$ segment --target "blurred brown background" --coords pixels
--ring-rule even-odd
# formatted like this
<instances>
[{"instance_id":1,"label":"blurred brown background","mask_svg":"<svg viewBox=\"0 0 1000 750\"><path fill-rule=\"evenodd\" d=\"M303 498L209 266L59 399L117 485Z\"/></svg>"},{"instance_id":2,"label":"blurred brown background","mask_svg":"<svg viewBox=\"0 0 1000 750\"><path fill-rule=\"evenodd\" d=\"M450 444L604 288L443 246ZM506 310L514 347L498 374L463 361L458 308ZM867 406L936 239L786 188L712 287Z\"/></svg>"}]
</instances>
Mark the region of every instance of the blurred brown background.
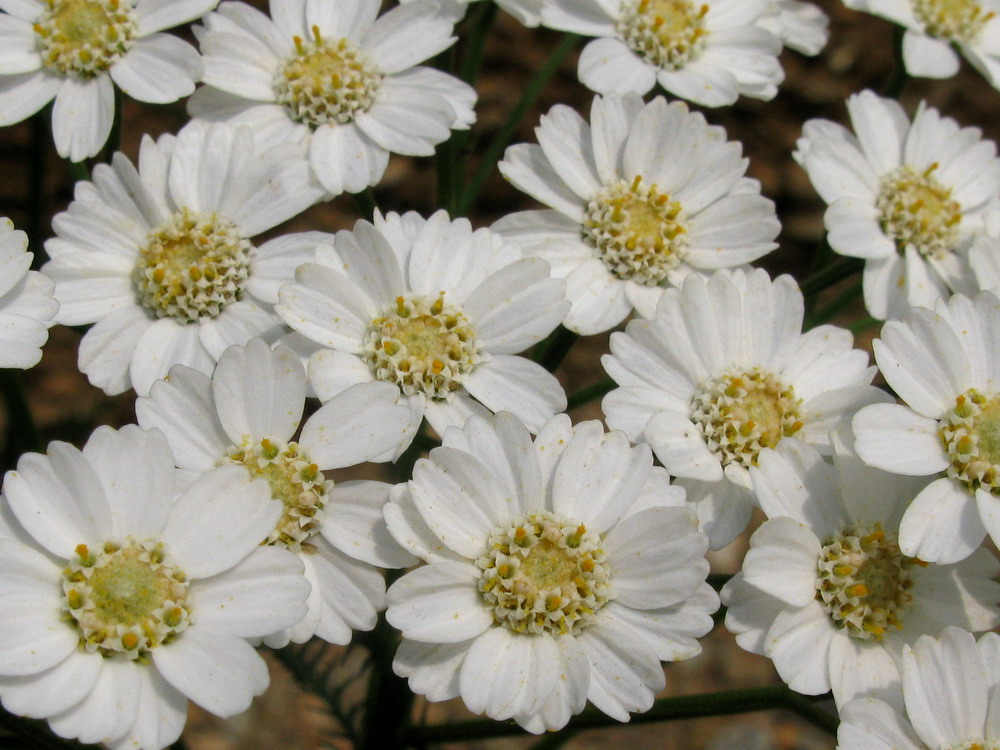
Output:
<instances>
[{"instance_id":1,"label":"blurred brown background","mask_svg":"<svg viewBox=\"0 0 1000 750\"><path fill-rule=\"evenodd\" d=\"M847 9L836 0L814 0L831 16L831 41L821 55L811 59L787 50L782 57L786 78L777 98L769 103L743 99L730 109L704 110L708 121L726 127L730 138L741 141L750 160L749 174L761 181L764 194L774 200L783 226L779 249L760 263L773 273L807 275L822 232L823 204L790 156L804 120L820 116L846 123L845 98L862 88L882 89L893 69L892 25ZM311 749L348 746L333 739L334 725L319 698L299 689L283 667L272 659L272 688L245 714L223 722L192 707L184 741L193 750ZM574 750L629 744L634 748L684 748L690 750L821 750L834 747L834 740L787 713L765 713L582 732L563 746ZM41 364L23 375L33 412L45 442L58 438L82 444L97 424L119 425L134 421L133 396L106 397L76 370L76 347L83 332L54 327ZM73 189L69 171L54 152L45 112L40 117L0 131L0 213L28 232L37 256L50 233L51 216L67 207ZM527 82L562 36L544 29L527 30L501 11L486 49L479 89L478 120L471 133L469 167L475 168L477 151L503 123ZM704 653L696 659L667 666L667 696L777 683L770 661L742 652L719 626L704 642ZM964 62L960 76L946 81L910 80L901 99L911 113L921 98L964 125L976 125L995 141L1000 133L1000 95ZM393 156L384 180L373 192L381 210L416 210L426 215L436 209L434 160ZM183 104L161 107L125 101L122 150L134 160L143 133L175 132L187 120ZM568 103L587 116L591 94L576 81L576 55L570 55L521 126L512 142L531 141L538 116L557 102ZM604 377L598 357L607 350L607 334L579 341L557 373L569 394ZM345 195L310 210L269 234L316 229L334 231L351 227L359 215L352 197ZM494 172L470 217L476 226L487 225L507 212L535 206ZM414 714L431 723L470 717L458 700L433 706L418 697ZM453 744L448 747L499 750L531 747L538 739L527 736ZM747 537L713 556L714 572L727 573L738 569ZM573 412L574 420L601 418L598 402ZM844 321L858 318L858 308L844 312ZM866 346L873 330L858 340ZM264 9L264 0L250 3ZM7 419L0 405L0 422Z\"/></svg>"}]
</instances>

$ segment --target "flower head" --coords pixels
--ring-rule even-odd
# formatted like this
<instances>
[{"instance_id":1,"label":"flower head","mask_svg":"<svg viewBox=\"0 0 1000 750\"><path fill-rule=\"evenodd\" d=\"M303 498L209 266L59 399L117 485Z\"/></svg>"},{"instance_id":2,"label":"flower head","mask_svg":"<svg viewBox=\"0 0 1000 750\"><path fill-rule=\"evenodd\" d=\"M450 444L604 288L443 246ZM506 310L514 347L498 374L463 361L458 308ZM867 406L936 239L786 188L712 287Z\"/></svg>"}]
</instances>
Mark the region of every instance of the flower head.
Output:
<instances>
[{"instance_id":1,"label":"flower head","mask_svg":"<svg viewBox=\"0 0 1000 750\"><path fill-rule=\"evenodd\" d=\"M552 210L515 213L498 221L492 229L552 264L555 274L567 280L567 295L573 304L564 325L582 334L594 334L617 325L634 309L646 317L652 316L665 287L679 284L689 273L749 263L771 250L780 227L771 202L759 194L759 183L743 176L747 165L739 144L725 141L724 131L707 124L701 114L691 113L685 104L656 98L646 106L637 95L611 95L593 99L590 126L569 108L558 104L542 120L536 131L539 145L521 144L510 147L498 168L514 185L549 206Z\"/></svg>"},{"instance_id":2,"label":"flower head","mask_svg":"<svg viewBox=\"0 0 1000 750\"><path fill-rule=\"evenodd\" d=\"M899 522L906 505L926 481L892 476L866 466L849 450L849 432L837 441L833 467L807 444L792 438L761 454L758 466L751 469L755 493L768 519L754 534L741 572L723 588L722 597L728 608L726 623L744 649L771 657L780 676L792 689L809 695L832 691L838 706L863 695L893 700L899 689L899 665L905 647L926 634L936 635L944 626L957 624L969 631L989 630L1000 623L999 586L995 580L1000 564L986 549L952 566L936 564L906 555L899 545Z\"/></svg>"},{"instance_id":3,"label":"flower head","mask_svg":"<svg viewBox=\"0 0 1000 750\"><path fill-rule=\"evenodd\" d=\"M4 48L0 53L0 90L0 126L21 122L55 98L52 120L55 143L59 155L77 162L97 154L109 136L114 114L114 84L134 99L154 103L169 103L191 94L203 70L197 50L176 37L158 32L198 18L216 6L218 0L197 0L181 3L153 3L130 0L25 0L4 5L0 20L4 33Z\"/></svg>"},{"instance_id":4,"label":"flower head","mask_svg":"<svg viewBox=\"0 0 1000 750\"><path fill-rule=\"evenodd\" d=\"M0 527L1 587L20 602L0 615L5 636L0 652L0 695L7 710L47 720L58 735L118 747L162 748L179 737L185 721L187 698L223 717L242 711L268 685L268 668L245 639L262 637L301 619L309 589L298 560L286 550L259 547L259 540L281 515L280 504L271 500L265 482L254 480L237 467L221 467L204 474L183 492L175 492L175 469L163 434L130 426L118 431L103 427L95 431L81 451L65 443L51 443L48 455L25 454L4 480L3 523Z\"/></svg>"},{"instance_id":5,"label":"flower head","mask_svg":"<svg viewBox=\"0 0 1000 750\"><path fill-rule=\"evenodd\" d=\"M29 368L37 364L42 355L41 348L48 336L48 330L58 309L58 304L53 297L53 283L46 275L29 270L34 254L27 252L28 239L24 232L16 230L9 219L1 218L0 223L0 367Z\"/></svg>"},{"instance_id":6,"label":"flower head","mask_svg":"<svg viewBox=\"0 0 1000 750\"><path fill-rule=\"evenodd\" d=\"M729 543L746 526L753 506L750 473L764 450L794 436L830 453L829 432L846 423L860 406L888 398L869 384L874 374L865 352L852 349L852 337L846 330L824 325L801 334L803 303L800 291L788 275L772 281L762 269L751 273L719 271L706 280L696 274L688 277L681 288L666 290L652 320L632 320L623 332L611 334L611 354L603 358L605 368L620 387L605 396L603 407L609 426L626 432L632 440L647 442L670 473L680 478L715 549Z\"/></svg>"},{"instance_id":7,"label":"flower head","mask_svg":"<svg viewBox=\"0 0 1000 750\"><path fill-rule=\"evenodd\" d=\"M541 18L545 26L593 37L580 56L578 74L582 83L599 94L634 92L643 96L658 83L667 92L697 104L713 107L732 104L741 95L765 100L773 98L784 75L777 58L781 50L781 40L760 22L770 10L770 0L554 0L543 5Z\"/></svg>"},{"instance_id":8,"label":"flower head","mask_svg":"<svg viewBox=\"0 0 1000 750\"><path fill-rule=\"evenodd\" d=\"M272 497L282 502L283 512L273 527L261 538L266 545L292 550L300 559L313 590L303 617L289 628L264 639L272 647L307 640L315 634L330 642L347 643L353 629L369 629L375 625L376 612L384 607L384 581L373 566L402 567L413 560L388 537L380 511L388 497L389 486L376 481L350 481L336 485L322 473L379 459L399 442L394 424L409 417L409 408L397 404L398 391L384 383L359 384L327 402L299 428L306 392L306 374L297 357L283 346L272 350L261 339L253 339L246 347L232 346L223 354L212 377L179 365L171 369L169 379L155 383L149 397L137 400L136 411L140 426L162 429L187 482L220 465L243 466L253 478L266 478Z\"/></svg>"},{"instance_id":9,"label":"flower head","mask_svg":"<svg viewBox=\"0 0 1000 750\"><path fill-rule=\"evenodd\" d=\"M190 100L189 109L194 117L249 125L261 144L300 142L308 144L311 169L329 193L358 192L380 181L391 152L426 157L456 129L467 129L474 121L475 91L459 79L419 64L453 44L453 19L444 18L438 5L430 0L413 0L377 18L379 0L271 0L271 18L242 2L225 2L205 20L199 36L205 60L205 83Z\"/></svg>"},{"instance_id":10,"label":"flower head","mask_svg":"<svg viewBox=\"0 0 1000 750\"><path fill-rule=\"evenodd\" d=\"M838 253L865 259L864 294L867 309L875 318L900 317L909 305L933 306L934 300L952 291L964 291L973 283L967 251L985 228L985 220L1000 204L1000 164L994 143L982 140L977 128L960 128L956 122L921 104L911 124L898 103L865 91L851 97L847 104L855 133L822 119L806 122L795 157L806 170L820 196L830 205L824 217L830 245Z\"/></svg>"},{"instance_id":11,"label":"flower head","mask_svg":"<svg viewBox=\"0 0 1000 750\"><path fill-rule=\"evenodd\" d=\"M142 395L176 363L208 373L229 344L243 344L255 336L276 338L283 330L272 309L280 283L290 279L297 265L308 260L325 235L313 232L280 237L256 247L250 238L305 209L322 196L322 188L311 180L300 148L292 144L256 151L248 129L191 123L175 136L143 139L138 170L120 153L110 165L96 166L92 182L80 182L68 210L54 218L56 237L45 244L51 259L44 270L56 283L55 296L62 303L56 321L68 325L96 323L80 344L80 367L93 383L112 395L132 387Z\"/></svg>"},{"instance_id":12,"label":"flower head","mask_svg":"<svg viewBox=\"0 0 1000 750\"><path fill-rule=\"evenodd\" d=\"M410 688L434 701L461 696L469 708L498 720L513 719L531 732L560 729L589 700L607 714L626 722L629 712L647 710L665 681L659 661L689 658L701 651L696 639L709 630L717 598L704 581L708 571L705 537L696 531L695 515L683 507L683 491L670 486L666 472L653 466L648 447L631 447L622 432L605 434L598 421L571 426L565 415L549 421L533 442L524 426L510 414L502 413L490 419L470 418L462 429L448 429L443 444L415 466L413 481L396 487L385 513L392 536L428 564L405 575L389 588L387 618L405 637L395 657L394 671L410 679Z\"/></svg>"},{"instance_id":13,"label":"flower head","mask_svg":"<svg viewBox=\"0 0 1000 750\"><path fill-rule=\"evenodd\" d=\"M337 232L333 246L318 250L315 263L299 267L295 283L282 286L278 311L290 326L322 348L309 360L309 380L324 402L353 384L375 380L393 384L410 405L411 416L397 424L401 450L407 446L424 415L440 435L449 425L461 425L469 415L504 409L514 412L534 431L565 406L565 396L556 379L535 363L514 355L547 336L564 317L568 304L562 298L562 281L550 278L548 264L537 258L521 258L518 248L486 229L473 232L467 219L451 220L443 210L425 220L414 213L376 215L374 224L359 220L353 231Z\"/></svg>"},{"instance_id":14,"label":"flower head","mask_svg":"<svg viewBox=\"0 0 1000 750\"><path fill-rule=\"evenodd\" d=\"M861 410L854 419L858 455L868 464L898 474L934 478L907 509L899 532L902 550L927 560L946 562L960 560L979 547L987 531L994 540L1000 540L1000 515L996 509L1000 488L1000 366L995 355L997 327L1000 323L1000 299L987 290L970 299L961 295L937 302L934 311L914 306L902 320L887 322L873 346L878 364L886 380L905 403L873 405Z\"/></svg>"}]
</instances>

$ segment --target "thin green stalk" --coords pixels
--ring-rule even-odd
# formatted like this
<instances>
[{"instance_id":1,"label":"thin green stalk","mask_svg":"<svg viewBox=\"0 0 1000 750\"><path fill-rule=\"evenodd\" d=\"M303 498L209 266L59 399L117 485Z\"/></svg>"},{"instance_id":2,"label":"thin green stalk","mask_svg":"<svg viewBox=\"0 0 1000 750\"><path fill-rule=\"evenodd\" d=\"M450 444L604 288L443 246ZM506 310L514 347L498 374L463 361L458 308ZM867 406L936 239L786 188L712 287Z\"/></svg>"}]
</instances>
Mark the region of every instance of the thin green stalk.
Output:
<instances>
[{"instance_id":1,"label":"thin green stalk","mask_svg":"<svg viewBox=\"0 0 1000 750\"><path fill-rule=\"evenodd\" d=\"M461 215L467 214L509 142L522 118L535 102L551 78L559 68L563 61L578 44L580 37L568 33L555 48L537 74L525 88L520 99L511 112L507 120L491 140L484 152L480 163L456 204L456 212Z\"/></svg>"},{"instance_id":2,"label":"thin green stalk","mask_svg":"<svg viewBox=\"0 0 1000 750\"><path fill-rule=\"evenodd\" d=\"M460 215L456 206L460 171L457 145L455 141L457 134L453 134L448 140L441 143L436 147L435 154L437 174L438 205L446 211L452 217Z\"/></svg>"},{"instance_id":3,"label":"thin green stalk","mask_svg":"<svg viewBox=\"0 0 1000 750\"><path fill-rule=\"evenodd\" d=\"M363 740L357 750L382 750L400 747L402 734L407 729L414 696L408 687L406 680L395 675L392 668L392 663L398 644L398 635L381 614L375 629L367 636L373 661L373 668L369 680Z\"/></svg>"},{"instance_id":4,"label":"thin green stalk","mask_svg":"<svg viewBox=\"0 0 1000 750\"><path fill-rule=\"evenodd\" d=\"M533 353L534 360L550 372L554 372L562 362L572 346L580 336L560 325L557 329L544 340L537 345Z\"/></svg>"},{"instance_id":5,"label":"thin green stalk","mask_svg":"<svg viewBox=\"0 0 1000 750\"><path fill-rule=\"evenodd\" d=\"M478 3L470 13L471 30L466 37L466 45L463 53L460 71L460 78L470 85L475 86L481 67L485 44L497 14L498 7L494 2Z\"/></svg>"},{"instance_id":6,"label":"thin green stalk","mask_svg":"<svg viewBox=\"0 0 1000 750\"><path fill-rule=\"evenodd\" d=\"M846 326L852 333L856 335L882 323L883 322L870 316L866 315L860 319Z\"/></svg>"},{"instance_id":7,"label":"thin green stalk","mask_svg":"<svg viewBox=\"0 0 1000 750\"><path fill-rule=\"evenodd\" d=\"M863 292L862 281L859 279L842 292L834 299L821 309L807 314L803 326L803 330L808 330L829 321L837 314L861 297Z\"/></svg>"},{"instance_id":8,"label":"thin green stalk","mask_svg":"<svg viewBox=\"0 0 1000 750\"><path fill-rule=\"evenodd\" d=\"M805 279L800 285L803 296L809 299L830 286L860 271L864 267L861 259L844 256L838 256L833 262Z\"/></svg>"},{"instance_id":9,"label":"thin green stalk","mask_svg":"<svg viewBox=\"0 0 1000 750\"><path fill-rule=\"evenodd\" d=\"M599 382L581 389L570 395L568 399L567 411L570 411L602 397L617 387L617 383L609 377Z\"/></svg>"},{"instance_id":10,"label":"thin green stalk","mask_svg":"<svg viewBox=\"0 0 1000 750\"><path fill-rule=\"evenodd\" d=\"M67 159L66 162L68 164L71 175L74 182L85 181L90 179L90 173L86 163L84 161L78 162L72 162Z\"/></svg>"},{"instance_id":11,"label":"thin green stalk","mask_svg":"<svg viewBox=\"0 0 1000 750\"><path fill-rule=\"evenodd\" d=\"M832 735L836 735L838 723L837 716L815 705L816 701L825 700L830 696L802 696L782 685L778 686L725 691L714 693L658 699L649 711L631 716L631 725L736 714L768 710L788 710L800 716L811 724ZM440 743L479 740L522 735L524 730L515 725L486 720L467 721L411 728L406 734L407 739L415 743ZM618 721L591 707L573 718L562 732L571 732L621 725Z\"/></svg>"},{"instance_id":12,"label":"thin green stalk","mask_svg":"<svg viewBox=\"0 0 1000 750\"><path fill-rule=\"evenodd\" d=\"M120 149L123 117L123 99L124 95L117 85L114 89L114 112L112 125L108 139L103 150L103 156L102 161L110 164L113 154Z\"/></svg>"},{"instance_id":13,"label":"thin green stalk","mask_svg":"<svg viewBox=\"0 0 1000 750\"><path fill-rule=\"evenodd\" d=\"M909 78L903 56L903 39L906 32L904 27L896 25L894 29L893 47L894 51L894 67L883 89L883 96L895 99L899 98Z\"/></svg>"},{"instance_id":14,"label":"thin green stalk","mask_svg":"<svg viewBox=\"0 0 1000 750\"><path fill-rule=\"evenodd\" d=\"M371 188L366 188L360 192L354 194L354 197L357 209L362 218L368 221L372 221L377 207Z\"/></svg>"}]
</instances>

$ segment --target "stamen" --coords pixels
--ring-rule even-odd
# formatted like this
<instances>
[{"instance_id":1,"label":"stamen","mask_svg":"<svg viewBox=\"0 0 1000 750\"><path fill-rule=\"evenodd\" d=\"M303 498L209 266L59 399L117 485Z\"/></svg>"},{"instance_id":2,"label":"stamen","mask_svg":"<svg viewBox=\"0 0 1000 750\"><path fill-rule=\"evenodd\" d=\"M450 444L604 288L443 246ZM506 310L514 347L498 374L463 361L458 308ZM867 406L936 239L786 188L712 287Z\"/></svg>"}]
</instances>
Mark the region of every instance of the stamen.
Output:
<instances>
[{"instance_id":1,"label":"stamen","mask_svg":"<svg viewBox=\"0 0 1000 750\"><path fill-rule=\"evenodd\" d=\"M986 396L973 389L957 397L955 407L938 423L938 435L951 461L947 471L948 476L961 482L973 493L980 488L1000 496L1000 395Z\"/></svg>"},{"instance_id":2,"label":"stamen","mask_svg":"<svg viewBox=\"0 0 1000 750\"><path fill-rule=\"evenodd\" d=\"M43 64L54 73L64 76L73 76L87 79L92 78L107 70L129 50L138 34L138 17L132 6L131 0L47 0L48 9L34 26Z\"/></svg>"},{"instance_id":3,"label":"stamen","mask_svg":"<svg viewBox=\"0 0 1000 750\"><path fill-rule=\"evenodd\" d=\"M927 34L949 42L970 43L978 37L986 23L996 16L994 11L987 11L975 0L911 0L914 16L923 23Z\"/></svg>"},{"instance_id":4,"label":"stamen","mask_svg":"<svg viewBox=\"0 0 1000 750\"><path fill-rule=\"evenodd\" d=\"M705 19L709 11L707 3L697 6L689 0L625 0L615 28L627 46L650 64L668 70L679 70L688 63L698 58L704 47L707 31Z\"/></svg>"},{"instance_id":5,"label":"stamen","mask_svg":"<svg viewBox=\"0 0 1000 750\"><path fill-rule=\"evenodd\" d=\"M961 205L951 198L951 190L944 187L933 175L939 164L934 163L920 174L907 166L899 167L882 178L880 190L876 203L880 224L885 234L896 242L897 249L902 253L911 245L923 256L941 259L951 252L958 240L958 225L962 218Z\"/></svg>"}]
</instances>

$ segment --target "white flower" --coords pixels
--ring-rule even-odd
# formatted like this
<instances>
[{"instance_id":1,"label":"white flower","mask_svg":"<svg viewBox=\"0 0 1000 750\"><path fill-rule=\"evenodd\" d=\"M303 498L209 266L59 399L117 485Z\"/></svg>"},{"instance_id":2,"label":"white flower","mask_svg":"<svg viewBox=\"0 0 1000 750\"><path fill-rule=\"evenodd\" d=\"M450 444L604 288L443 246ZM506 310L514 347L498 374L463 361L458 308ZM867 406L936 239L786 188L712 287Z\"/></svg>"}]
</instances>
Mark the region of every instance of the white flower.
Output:
<instances>
[{"instance_id":1,"label":"white flower","mask_svg":"<svg viewBox=\"0 0 1000 750\"><path fill-rule=\"evenodd\" d=\"M586 45L579 59L578 76L582 83L599 94L632 92L645 95L657 82L664 90L676 96L709 107L730 105L741 95L764 100L773 98L784 75L777 57L782 47L780 39L757 23L768 10L771 0L550 0L543 5L542 20L545 26L597 38Z\"/></svg>"},{"instance_id":2,"label":"white flower","mask_svg":"<svg viewBox=\"0 0 1000 750\"><path fill-rule=\"evenodd\" d=\"M382 179L390 152L416 156L432 155L436 145L450 138L452 129L467 129L474 121L475 90L456 78L419 63L451 46L453 21L443 17L437 4L426 0L414 0L375 19L381 4L378 0L270 0L272 19L243 2L226 2L206 18L199 36L205 60L205 83L188 103L192 117L250 125L261 143L307 142L312 169L329 193L358 192Z\"/></svg>"},{"instance_id":3,"label":"white flower","mask_svg":"<svg viewBox=\"0 0 1000 750\"><path fill-rule=\"evenodd\" d=\"M157 32L194 20L215 7L216 0L4 0L0 22L0 127L24 120L55 98L51 121L58 154L76 162L97 154L108 138L114 117L114 84L137 101L168 104L192 93L203 69L198 53L192 46L174 36Z\"/></svg>"},{"instance_id":4,"label":"white flower","mask_svg":"<svg viewBox=\"0 0 1000 750\"><path fill-rule=\"evenodd\" d=\"M692 274L681 288L665 291L654 320L632 320L624 331L611 334L611 353L603 358L604 367L620 387L605 396L603 407L609 427L624 430L634 442L647 442L672 476L680 476L714 550L728 544L748 524L753 505L750 472L763 448L772 447L793 434L829 454L829 432L848 421L860 406L889 398L869 384L875 372L864 352L853 349L849 331L825 324L802 334L803 298L792 277L782 275L772 282L764 270L748 273L719 271L707 280Z\"/></svg>"},{"instance_id":5,"label":"white flower","mask_svg":"<svg viewBox=\"0 0 1000 750\"><path fill-rule=\"evenodd\" d=\"M212 712L225 717L244 710L268 686L268 668L245 639L262 637L301 618L309 590L297 558L287 551L258 545L281 514L281 504L271 500L265 481L254 481L239 467L221 467L206 474L182 494L175 492L175 471L164 435L129 426L117 431L98 427L81 451L66 443L51 443L47 455L25 454L4 480L3 521L0 525L0 590L7 605L0 614L0 696L7 711L47 720L57 735L110 744L111 748L140 747L155 750L176 741L184 725L188 698Z\"/></svg>"},{"instance_id":6,"label":"white flower","mask_svg":"<svg viewBox=\"0 0 1000 750\"><path fill-rule=\"evenodd\" d=\"M385 383L358 384L328 402L304 423L296 441L306 393L306 375L296 355L282 346L272 351L261 339L254 339L246 346L226 349L212 377L178 365L170 370L169 379L154 384L149 397L137 400L136 413L141 427L161 429L166 435L178 466L192 479L218 465L243 465L253 477L265 477L275 499L281 500L285 510L275 526L262 538L269 545L288 548L299 556L312 589L306 615L293 627L264 639L269 646L284 646L289 640L302 643L314 635L335 643L348 643L353 629L370 630L375 624L377 611L384 608L385 580L372 566L405 567L414 561L389 538L382 517L382 506L388 501L389 485L373 481L350 481L336 485L321 472L353 466L384 454L399 441L393 424L409 416L408 407L396 404L399 391Z\"/></svg>"},{"instance_id":7,"label":"white flower","mask_svg":"<svg viewBox=\"0 0 1000 750\"><path fill-rule=\"evenodd\" d=\"M442 446L416 464L412 482L396 487L384 512L395 539L427 562L389 587L387 620L404 634L393 665L396 673L409 678L410 689L435 702L460 696L471 710L498 720L512 719L533 733L559 729L589 701L619 721L628 721L629 712L648 710L665 681L660 662L691 658L701 651L696 639L709 631L718 598L705 581L707 539L696 531L695 516L683 506L683 491L671 487L665 471L653 466L647 446L631 447L622 432L606 434L598 421L572 426L564 414L548 422L533 443L526 429L508 413L490 419L470 418L463 429L448 429Z\"/></svg>"},{"instance_id":8,"label":"white flower","mask_svg":"<svg viewBox=\"0 0 1000 750\"><path fill-rule=\"evenodd\" d=\"M142 140L138 171L124 155L116 153L111 166L97 165L91 182L76 183L75 201L52 221L57 236L45 243L51 260L43 269L56 283L55 295L61 306L55 321L67 325L96 324L81 341L79 366L93 384L114 395L133 387L141 396L175 364L184 364L209 374L222 353L230 344L241 344L258 335L273 340L284 331L273 310L279 284L291 278L296 266L312 258L313 249L329 235L306 233L276 238L257 248L249 242L252 237L293 216L321 198L324 190L309 180L309 168L299 147L289 144L257 152L249 129L191 123L177 135Z\"/></svg>"},{"instance_id":9,"label":"white flower","mask_svg":"<svg viewBox=\"0 0 1000 750\"><path fill-rule=\"evenodd\" d=\"M904 646L925 634L937 635L946 625L958 625L970 631L984 631L1000 625L1000 585L994 580L1000 572L1000 563L985 549L959 563L941 566L906 556L899 546L897 532L902 509L925 481L893 476L866 466L838 442L833 467L808 445L792 438L762 453L751 473L757 498L768 519L752 536L742 571L723 588L722 599L728 608L726 623L744 649L771 657L780 677L796 692L819 695L831 690L838 706L861 695L895 701L899 690L899 664Z\"/></svg>"},{"instance_id":10,"label":"white flower","mask_svg":"<svg viewBox=\"0 0 1000 750\"><path fill-rule=\"evenodd\" d=\"M888 321L873 346L877 363L886 381L906 404L880 404L862 409L854 419L857 452L866 463L884 470L911 476L938 476L908 506L900 530L900 546L906 554L941 563L960 560L977 549L988 531L994 541L1000 542L1000 344L1000 299L986 290L972 299L957 294L947 302L940 300L933 310L915 307L900 321Z\"/></svg>"},{"instance_id":11,"label":"white flower","mask_svg":"<svg viewBox=\"0 0 1000 750\"><path fill-rule=\"evenodd\" d=\"M898 102L864 91L849 98L847 105L855 133L827 120L810 120L805 124L795 157L808 173L817 192L829 206L824 217L830 245L837 253L866 259L863 282L866 308L874 318L900 317L909 305L931 306L935 300L951 291L966 291L972 282L966 254L975 237L984 232L984 220L1000 206L1000 165L994 142L982 140L979 128L960 128L955 121L921 104L911 124Z\"/></svg>"},{"instance_id":12,"label":"white flower","mask_svg":"<svg viewBox=\"0 0 1000 750\"><path fill-rule=\"evenodd\" d=\"M469 415L504 409L513 412L533 431L566 406L565 395L556 378L532 361L515 355L547 336L563 319L569 304L562 299L563 282L550 278L548 264L537 258L521 258L519 250L485 228L473 232L467 219L452 220L441 210L426 220L415 213L375 215L375 225L360 220L352 231L337 232L333 246L317 249L316 262L299 267L295 283L282 286L277 311L291 327L321 347L309 360L309 381L323 402L356 383L380 380L394 384L409 401L411 416L397 423L401 451L410 443L424 415L440 436L448 426L461 426Z\"/></svg>"},{"instance_id":13,"label":"white flower","mask_svg":"<svg viewBox=\"0 0 1000 750\"><path fill-rule=\"evenodd\" d=\"M818 54L826 45L829 35L829 17L817 6L809 2L801 2L797 0L771 0L768 10L758 19L758 25L779 37L784 45L803 54L813 56Z\"/></svg>"},{"instance_id":14,"label":"white flower","mask_svg":"<svg viewBox=\"0 0 1000 750\"><path fill-rule=\"evenodd\" d=\"M1000 725L996 711L998 692L997 658L1000 653L1000 638L994 632L982 635L978 643L970 633L955 627L947 627L936 640L929 635L920 637L913 646L904 647L902 663L902 695L908 720L894 707L877 699L857 699L841 707L838 735L838 750L994 750L1000 746Z\"/></svg>"},{"instance_id":15,"label":"white flower","mask_svg":"<svg viewBox=\"0 0 1000 750\"><path fill-rule=\"evenodd\" d=\"M553 209L515 213L494 224L493 229L551 263L554 274L567 280L567 296L573 304L564 325L578 333L591 334L610 329L635 309L643 316L652 317L664 286L679 284L693 270L704 271L749 263L773 249L780 227L771 201L759 195L760 183L744 176L748 161L741 156L741 144L726 141L723 129L708 125L700 113L691 113L683 102L668 103L660 96L645 106L638 95L594 97L590 125L564 104L553 107L536 130L539 145L521 144L510 147L498 168L514 185Z\"/></svg>"},{"instance_id":16,"label":"white flower","mask_svg":"<svg viewBox=\"0 0 1000 750\"><path fill-rule=\"evenodd\" d=\"M955 48L996 88L1000 87L1000 49L997 44L1000 39L1000 2L996 0L961 0L957 2L937 0L844 0L845 6L875 14L903 26L906 30L903 39L903 59L906 71L911 76L933 78L950 78L959 72L960 60Z\"/></svg>"},{"instance_id":17,"label":"white flower","mask_svg":"<svg viewBox=\"0 0 1000 750\"><path fill-rule=\"evenodd\" d=\"M33 257L32 253L27 252L28 239L24 231L16 230L8 218L0 218L0 367L26 369L36 365L42 356L41 347L47 340L49 330L59 306L53 296L53 282L45 275L29 270Z\"/></svg>"}]
</instances>

